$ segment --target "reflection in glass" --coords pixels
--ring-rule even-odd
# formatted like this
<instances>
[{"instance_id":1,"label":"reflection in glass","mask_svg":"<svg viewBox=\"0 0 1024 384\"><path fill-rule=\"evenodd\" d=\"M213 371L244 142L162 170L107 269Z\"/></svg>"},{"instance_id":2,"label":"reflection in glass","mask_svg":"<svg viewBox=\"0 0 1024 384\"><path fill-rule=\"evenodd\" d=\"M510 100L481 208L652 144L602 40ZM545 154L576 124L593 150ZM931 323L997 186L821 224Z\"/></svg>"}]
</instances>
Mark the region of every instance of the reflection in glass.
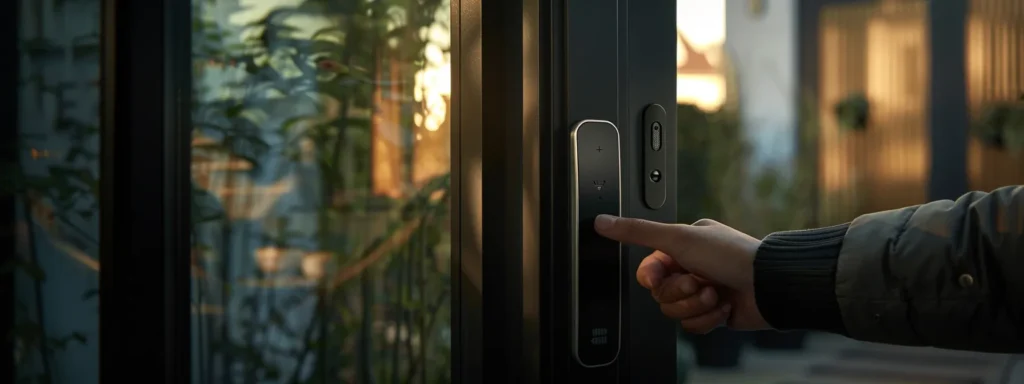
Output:
<instances>
[{"instance_id":1,"label":"reflection in glass","mask_svg":"<svg viewBox=\"0 0 1024 384\"><path fill-rule=\"evenodd\" d=\"M99 229L97 204L99 109L99 1L49 2L22 0L19 5L18 46L19 72L17 141L13 143L1 142L4 159L16 160L16 164L4 163L1 197L14 204L15 255L0 273L14 274L14 308L4 310L15 322L10 334L14 342L15 383L64 383L85 384L98 382L98 271Z\"/></svg>"},{"instance_id":2,"label":"reflection in glass","mask_svg":"<svg viewBox=\"0 0 1024 384\"><path fill-rule=\"evenodd\" d=\"M193 286L192 379L193 383L450 382L448 193L449 177L449 8L448 1L194 0L193 47L194 66L193 201Z\"/></svg>"}]
</instances>

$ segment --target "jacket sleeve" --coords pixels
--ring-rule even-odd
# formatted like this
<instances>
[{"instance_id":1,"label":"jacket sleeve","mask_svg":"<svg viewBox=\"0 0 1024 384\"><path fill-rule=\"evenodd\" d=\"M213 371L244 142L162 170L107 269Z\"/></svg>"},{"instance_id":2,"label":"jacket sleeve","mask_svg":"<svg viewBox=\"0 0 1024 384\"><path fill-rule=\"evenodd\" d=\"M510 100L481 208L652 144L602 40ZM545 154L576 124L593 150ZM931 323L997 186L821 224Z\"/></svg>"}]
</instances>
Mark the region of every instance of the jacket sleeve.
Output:
<instances>
[{"instance_id":1,"label":"jacket sleeve","mask_svg":"<svg viewBox=\"0 0 1024 384\"><path fill-rule=\"evenodd\" d=\"M840 333L859 340L893 344L1007 353L1024 352L1024 186L1000 188L990 193L974 192L964 195L956 201L938 201L923 205L864 215L847 224L821 229L775 233L764 239L755 260L755 293L758 307L769 324L778 329L814 329Z\"/></svg>"}]
</instances>

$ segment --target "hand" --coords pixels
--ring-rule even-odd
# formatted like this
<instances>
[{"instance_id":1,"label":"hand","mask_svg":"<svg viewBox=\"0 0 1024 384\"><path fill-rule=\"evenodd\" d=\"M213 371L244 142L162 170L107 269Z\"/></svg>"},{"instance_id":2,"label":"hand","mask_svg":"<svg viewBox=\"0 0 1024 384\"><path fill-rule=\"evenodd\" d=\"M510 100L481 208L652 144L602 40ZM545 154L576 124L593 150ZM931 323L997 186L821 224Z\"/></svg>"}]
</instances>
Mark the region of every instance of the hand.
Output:
<instances>
[{"instance_id":1,"label":"hand","mask_svg":"<svg viewBox=\"0 0 1024 384\"><path fill-rule=\"evenodd\" d=\"M758 311L754 294L753 275L753 263L760 241L739 231L709 219L703 219L693 225L657 223L645 220L601 215L595 221L595 230L603 236L624 243L638 245L657 250L643 260L637 272L638 283L650 290L666 315L679 320L688 332L705 333L725 322L731 328L739 330L758 330L771 328Z\"/></svg>"},{"instance_id":2,"label":"hand","mask_svg":"<svg viewBox=\"0 0 1024 384\"><path fill-rule=\"evenodd\" d=\"M668 317L680 320L683 329L690 333L703 334L725 324L732 312L732 303L721 301L717 288L709 282L692 274L686 273L665 253L657 251L643 260L638 271L638 281L651 291L653 298L659 303L661 311Z\"/></svg>"}]
</instances>

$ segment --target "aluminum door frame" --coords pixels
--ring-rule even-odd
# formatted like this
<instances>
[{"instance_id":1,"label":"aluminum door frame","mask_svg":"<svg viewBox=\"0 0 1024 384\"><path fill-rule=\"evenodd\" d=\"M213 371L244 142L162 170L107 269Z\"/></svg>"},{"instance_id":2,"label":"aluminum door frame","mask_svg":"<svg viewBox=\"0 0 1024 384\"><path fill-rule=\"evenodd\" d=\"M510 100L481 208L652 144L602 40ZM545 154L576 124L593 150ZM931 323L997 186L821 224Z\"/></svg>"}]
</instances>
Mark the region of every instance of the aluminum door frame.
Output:
<instances>
[{"instance_id":1,"label":"aluminum door frame","mask_svg":"<svg viewBox=\"0 0 1024 384\"><path fill-rule=\"evenodd\" d=\"M676 325L662 316L648 294L634 279L636 266L651 250L626 246L623 255L623 347L617 363L605 369L584 369L573 362L569 344L569 273L568 149L569 129L577 121L594 117L615 122L622 132L623 160L623 214L666 222L675 221L677 204L672 198L655 211L643 204L640 152L642 111L650 104L661 104L667 111L666 149L673 160L677 150L675 130L675 0L501 0L452 0L452 76L453 270L461 271L453 282L453 375L457 382L559 382L567 379L612 382L674 383L676 379ZM679 181L667 177L669 196L675 195ZM665 175L677 175L675 161L670 161ZM615 92L593 93L595 83ZM586 62L595 57L606 57L612 61Z\"/></svg>"},{"instance_id":2,"label":"aluminum door frame","mask_svg":"<svg viewBox=\"0 0 1024 384\"><path fill-rule=\"evenodd\" d=\"M140 371L147 376L147 382L188 383L190 376L190 213L191 67L191 1L155 0L143 2L128 0L102 0L101 22L100 253L100 382L139 381Z\"/></svg>"}]
</instances>

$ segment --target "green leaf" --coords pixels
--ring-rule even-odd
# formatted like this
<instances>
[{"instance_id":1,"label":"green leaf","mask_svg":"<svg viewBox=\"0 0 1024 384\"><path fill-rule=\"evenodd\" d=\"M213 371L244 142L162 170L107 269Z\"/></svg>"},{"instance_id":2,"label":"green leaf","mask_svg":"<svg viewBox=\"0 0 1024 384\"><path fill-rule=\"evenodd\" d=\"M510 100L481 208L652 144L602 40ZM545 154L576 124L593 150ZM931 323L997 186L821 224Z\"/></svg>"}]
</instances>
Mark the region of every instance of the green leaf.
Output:
<instances>
[{"instance_id":1,"label":"green leaf","mask_svg":"<svg viewBox=\"0 0 1024 384\"><path fill-rule=\"evenodd\" d=\"M233 118L238 117L245 108L245 104L236 104L238 105L233 105L229 107L224 110L224 115L229 118Z\"/></svg>"},{"instance_id":2,"label":"green leaf","mask_svg":"<svg viewBox=\"0 0 1024 384\"><path fill-rule=\"evenodd\" d=\"M82 296L82 300L88 300L99 295L99 290L97 289L90 289L86 291L85 291Z\"/></svg>"},{"instance_id":3,"label":"green leaf","mask_svg":"<svg viewBox=\"0 0 1024 384\"><path fill-rule=\"evenodd\" d=\"M868 99L863 93L854 93L841 100L834 108L836 117L839 122L841 127L848 130L862 130L866 128L868 123L870 106Z\"/></svg>"},{"instance_id":4,"label":"green leaf","mask_svg":"<svg viewBox=\"0 0 1024 384\"><path fill-rule=\"evenodd\" d=\"M193 182L192 187L191 201L192 209L192 223L195 225L221 220L225 218L225 214L224 210L216 196L206 190L199 188Z\"/></svg>"}]
</instances>

